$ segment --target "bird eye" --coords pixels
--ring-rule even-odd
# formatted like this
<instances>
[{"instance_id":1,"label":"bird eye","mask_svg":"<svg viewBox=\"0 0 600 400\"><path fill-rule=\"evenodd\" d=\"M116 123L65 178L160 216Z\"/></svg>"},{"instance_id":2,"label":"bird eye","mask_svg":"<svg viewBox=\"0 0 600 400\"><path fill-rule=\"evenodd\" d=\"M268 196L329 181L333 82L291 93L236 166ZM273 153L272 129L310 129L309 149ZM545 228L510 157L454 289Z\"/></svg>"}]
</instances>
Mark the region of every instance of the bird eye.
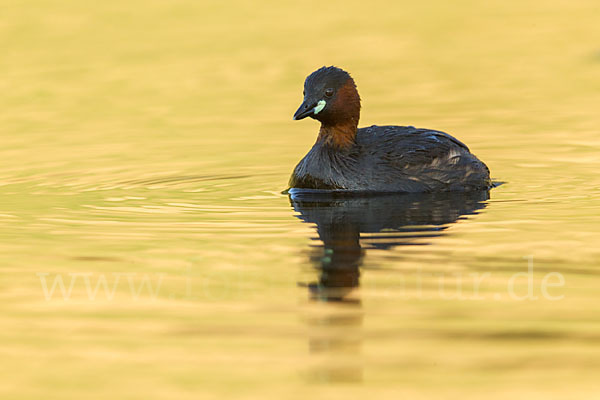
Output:
<instances>
[{"instance_id":1,"label":"bird eye","mask_svg":"<svg viewBox=\"0 0 600 400\"><path fill-rule=\"evenodd\" d=\"M334 93L334 89L333 88L329 88L325 90L325 94L327 97L331 97Z\"/></svg>"}]
</instances>

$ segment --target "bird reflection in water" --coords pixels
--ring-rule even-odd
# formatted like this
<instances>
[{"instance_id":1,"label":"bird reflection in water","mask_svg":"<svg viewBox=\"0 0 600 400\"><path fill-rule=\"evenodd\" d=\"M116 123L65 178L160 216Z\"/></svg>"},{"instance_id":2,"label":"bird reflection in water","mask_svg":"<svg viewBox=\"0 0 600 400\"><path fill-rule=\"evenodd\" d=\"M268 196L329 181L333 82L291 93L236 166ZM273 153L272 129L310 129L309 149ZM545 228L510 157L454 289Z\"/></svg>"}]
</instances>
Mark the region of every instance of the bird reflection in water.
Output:
<instances>
[{"instance_id":1,"label":"bird reflection in water","mask_svg":"<svg viewBox=\"0 0 600 400\"><path fill-rule=\"evenodd\" d=\"M307 318L309 326L309 346L311 354L329 355L329 361L322 361L309 375L317 380L324 382L346 382L362 380L362 369L359 359L362 337L360 330L364 321L357 289L360 284L360 269L367 251L371 249L389 250L397 246L424 244L423 238L443 236L448 227L463 216L475 213L486 206L489 191L435 193L429 194L392 194L362 195L337 192L310 191L291 189L289 195L292 207L303 222L316 224L318 239L322 244L313 247L309 257L318 272L318 279L314 282L299 284L308 288L311 300L317 304L330 303L332 307L313 311Z\"/></svg>"}]
</instances>

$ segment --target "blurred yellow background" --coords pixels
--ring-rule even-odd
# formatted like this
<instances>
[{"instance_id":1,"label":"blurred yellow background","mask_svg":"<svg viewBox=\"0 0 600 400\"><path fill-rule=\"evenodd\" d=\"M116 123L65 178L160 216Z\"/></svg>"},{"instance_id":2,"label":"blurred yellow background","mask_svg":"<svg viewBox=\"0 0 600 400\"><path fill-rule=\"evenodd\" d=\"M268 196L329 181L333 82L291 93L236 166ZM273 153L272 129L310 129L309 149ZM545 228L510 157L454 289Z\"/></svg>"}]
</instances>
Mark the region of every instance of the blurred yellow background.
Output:
<instances>
[{"instance_id":1,"label":"blurred yellow background","mask_svg":"<svg viewBox=\"0 0 600 400\"><path fill-rule=\"evenodd\" d=\"M90 2L91 1L4 1L0 7L0 124L2 135L0 182L0 273L0 398L199 398L206 399L407 398L592 398L600 392L599 276L600 62L599 1L482 1L253 1L143 0ZM318 126L314 121L293 122L290 117L301 102L304 76L322 65L338 65L353 74L363 101L361 126L376 124L410 125L447 131L463 141L491 168L493 178L507 183L494 190L487 209L449 228L450 235L432 240L432 246L369 252L362 278L362 309L310 303L304 290L295 285L313 276L306 252L315 227L299 223L282 192L293 167L314 142ZM491 293L513 273L525 270L530 255L542 273L559 270L566 278L563 301L516 301L506 298L456 302L437 298L418 299L398 293L395 273L412 270L493 272L495 279L486 290ZM82 274L94 283L103 275L111 282L122 276L113 299L100 293L91 301ZM76 280L69 298L45 296L43 280L50 286L57 275ZM333 356L315 356L306 348L315 337L331 338ZM144 288L131 297L129 282L137 288L144 276L160 287L154 296Z\"/></svg>"}]
</instances>

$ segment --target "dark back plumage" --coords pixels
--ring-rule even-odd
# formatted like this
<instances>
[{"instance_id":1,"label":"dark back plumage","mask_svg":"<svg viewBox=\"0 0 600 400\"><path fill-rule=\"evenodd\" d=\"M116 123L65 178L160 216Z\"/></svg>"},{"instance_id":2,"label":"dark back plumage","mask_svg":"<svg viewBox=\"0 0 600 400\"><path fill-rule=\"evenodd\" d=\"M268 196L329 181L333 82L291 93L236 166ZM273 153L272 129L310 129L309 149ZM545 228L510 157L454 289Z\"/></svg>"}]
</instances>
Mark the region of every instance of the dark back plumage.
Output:
<instances>
[{"instance_id":1,"label":"dark back plumage","mask_svg":"<svg viewBox=\"0 0 600 400\"><path fill-rule=\"evenodd\" d=\"M296 188L384 192L428 192L463 191L489 189L491 185L488 167L471 153L466 145L446 133L432 130L398 126L372 126L358 129L354 143L346 149L339 149L317 142L306 156L297 166L290 180L290 187Z\"/></svg>"}]
</instances>

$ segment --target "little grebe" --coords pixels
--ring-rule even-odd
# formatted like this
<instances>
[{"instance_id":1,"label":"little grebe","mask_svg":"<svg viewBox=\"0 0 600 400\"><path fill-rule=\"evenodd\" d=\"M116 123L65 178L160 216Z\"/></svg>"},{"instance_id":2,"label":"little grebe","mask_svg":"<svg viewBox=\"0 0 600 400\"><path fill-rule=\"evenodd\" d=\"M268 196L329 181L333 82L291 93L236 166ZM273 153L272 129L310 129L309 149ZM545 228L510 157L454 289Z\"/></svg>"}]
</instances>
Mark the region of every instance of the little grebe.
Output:
<instances>
[{"instance_id":1,"label":"little grebe","mask_svg":"<svg viewBox=\"0 0 600 400\"><path fill-rule=\"evenodd\" d=\"M304 101L294 115L295 120L311 117L322 123L316 143L295 168L289 182L290 188L332 190L382 192L417 192L462 191L488 189L492 186L487 166L471 153L466 145L444 132L407 126L372 126L358 129L360 110L360 99L354 80L346 71L332 66L318 69L306 78L304 86Z\"/></svg>"}]
</instances>

